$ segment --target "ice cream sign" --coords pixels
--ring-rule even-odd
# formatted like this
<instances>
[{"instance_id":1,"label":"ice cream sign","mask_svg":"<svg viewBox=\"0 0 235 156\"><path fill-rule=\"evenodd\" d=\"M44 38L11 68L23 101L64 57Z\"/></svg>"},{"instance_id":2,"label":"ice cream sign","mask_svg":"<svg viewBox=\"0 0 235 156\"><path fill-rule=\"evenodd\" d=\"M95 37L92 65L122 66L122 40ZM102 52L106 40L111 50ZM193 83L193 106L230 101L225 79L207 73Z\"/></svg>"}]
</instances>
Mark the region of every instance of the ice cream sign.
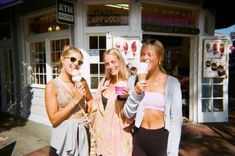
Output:
<instances>
[{"instance_id":1,"label":"ice cream sign","mask_svg":"<svg viewBox=\"0 0 235 156\"><path fill-rule=\"evenodd\" d=\"M124 58L126 62L127 66L130 63L137 62L139 61L140 51L140 45L141 47L140 38L138 37L113 37L113 47L118 49Z\"/></svg>"},{"instance_id":2,"label":"ice cream sign","mask_svg":"<svg viewBox=\"0 0 235 156\"><path fill-rule=\"evenodd\" d=\"M226 77L227 65L227 44L227 40L225 39L206 39L204 40L203 49L203 76L209 78L216 78L214 77L221 78Z\"/></svg>"}]
</instances>

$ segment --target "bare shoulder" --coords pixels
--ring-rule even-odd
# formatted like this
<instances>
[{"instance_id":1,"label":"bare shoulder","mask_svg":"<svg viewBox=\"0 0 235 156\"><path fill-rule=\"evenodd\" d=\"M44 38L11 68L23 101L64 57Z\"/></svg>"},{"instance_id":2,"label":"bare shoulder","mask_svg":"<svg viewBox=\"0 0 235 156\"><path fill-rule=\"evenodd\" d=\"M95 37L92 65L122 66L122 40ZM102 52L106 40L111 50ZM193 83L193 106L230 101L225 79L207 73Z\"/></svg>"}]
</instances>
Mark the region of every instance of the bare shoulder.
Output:
<instances>
[{"instance_id":1,"label":"bare shoulder","mask_svg":"<svg viewBox=\"0 0 235 156\"><path fill-rule=\"evenodd\" d=\"M45 87L46 92L49 91L54 91L56 89L56 85L54 81L53 80L49 81L46 85L46 89Z\"/></svg>"}]
</instances>

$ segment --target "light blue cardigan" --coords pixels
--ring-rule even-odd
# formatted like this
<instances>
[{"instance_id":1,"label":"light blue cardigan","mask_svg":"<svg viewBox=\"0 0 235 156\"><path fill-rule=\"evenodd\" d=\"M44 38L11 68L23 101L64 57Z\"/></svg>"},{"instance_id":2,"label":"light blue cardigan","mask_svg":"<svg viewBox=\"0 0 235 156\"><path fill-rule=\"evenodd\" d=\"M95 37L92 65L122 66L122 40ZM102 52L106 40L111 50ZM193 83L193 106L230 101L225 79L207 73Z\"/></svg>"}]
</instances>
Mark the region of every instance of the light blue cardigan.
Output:
<instances>
[{"instance_id":1,"label":"light blue cardigan","mask_svg":"<svg viewBox=\"0 0 235 156\"><path fill-rule=\"evenodd\" d=\"M165 108L164 117L165 129L167 129L169 133L168 140L167 151L167 155L170 156L178 156L180 139L181 138L182 118L182 95L179 81L175 78L171 76L169 76L167 81L165 93ZM135 114L135 125L138 129L139 128L143 119L144 113L144 107L142 103L141 102L144 96L144 93L140 95L136 94L134 90L134 85L136 78L136 76L131 76L129 79L128 85L130 90L129 92L129 96L124 106L124 115L128 118L132 118Z\"/></svg>"}]
</instances>

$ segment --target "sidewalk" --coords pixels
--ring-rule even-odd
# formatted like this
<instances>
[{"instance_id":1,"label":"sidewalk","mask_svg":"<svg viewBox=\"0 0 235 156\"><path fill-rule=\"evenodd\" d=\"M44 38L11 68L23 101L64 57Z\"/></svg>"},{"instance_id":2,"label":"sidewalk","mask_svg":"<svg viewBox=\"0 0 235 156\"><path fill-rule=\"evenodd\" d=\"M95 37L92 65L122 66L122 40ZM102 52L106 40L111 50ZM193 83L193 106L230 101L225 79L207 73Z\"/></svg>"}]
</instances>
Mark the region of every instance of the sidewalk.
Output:
<instances>
[{"instance_id":1,"label":"sidewalk","mask_svg":"<svg viewBox=\"0 0 235 156\"><path fill-rule=\"evenodd\" d=\"M180 146L180 156L231 156L235 156L235 99L232 100L234 101L230 103L229 114L229 122L227 123L216 123L194 124L184 124L182 128L182 134Z\"/></svg>"},{"instance_id":2,"label":"sidewalk","mask_svg":"<svg viewBox=\"0 0 235 156\"><path fill-rule=\"evenodd\" d=\"M184 125L182 129L182 134L180 146L180 156L235 156L235 126L227 123L211 123L207 124L194 124Z\"/></svg>"},{"instance_id":3,"label":"sidewalk","mask_svg":"<svg viewBox=\"0 0 235 156\"><path fill-rule=\"evenodd\" d=\"M49 145L49 143L51 132L51 127L46 125L27 120L20 118L16 118L10 115L6 114L0 112L0 117L1 121L0 125L0 142L2 141L1 140L14 139L16 142L15 146L11 155L12 156L22 156L25 154L35 150L43 147ZM8 155L3 155L6 156Z\"/></svg>"},{"instance_id":4,"label":"sidewalk","mask_svg":"<svg viewBox=\"0 0 235 156\"><path fill-rule=\"evenodd\" d=\"M182 128L182 136L180 146L180 156L234 156L235 154L235 110L230 114L229 119L230 119L229 123L217 123L199 124L185 123ZM43 156L39 153L47 152L51 133L51 127L35 122L13 117L6 114L0 113L1 122L0 125L0 140L8 138L15 139L16 143L13 151L11 156L22 156L26 154L33 156ZM36 150L39 149L36 155L36 152L29 154L31 152Z\"/></svg>"}]
</instances>

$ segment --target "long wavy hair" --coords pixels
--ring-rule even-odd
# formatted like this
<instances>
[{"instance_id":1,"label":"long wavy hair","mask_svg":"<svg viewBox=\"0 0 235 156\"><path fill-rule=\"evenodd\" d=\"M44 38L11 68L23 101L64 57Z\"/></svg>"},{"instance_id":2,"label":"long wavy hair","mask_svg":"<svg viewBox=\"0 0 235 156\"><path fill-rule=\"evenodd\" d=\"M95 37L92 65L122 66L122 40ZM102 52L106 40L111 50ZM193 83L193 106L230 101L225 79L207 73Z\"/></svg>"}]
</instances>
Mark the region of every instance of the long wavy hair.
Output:
<instances>
[{"instance_id":1,"label":"long wavy hair","mask_svg":"<svg viewBox=\"0 0 235 156\"><path fill-rule=\"evenodd\" d=\"M107 55L112 55L116 56L121 63L120 64L120 69L121 69L118 73L118 77L119 79L123 79L127 80L129 78L130 74L125 63L125 61L121 53L118 49L113 48L106 50L103 54L103 61L106 54ZM106 69L105 71L105 77L109 79L113 77L112 76Z\"/></svg>"}]
</instances>

